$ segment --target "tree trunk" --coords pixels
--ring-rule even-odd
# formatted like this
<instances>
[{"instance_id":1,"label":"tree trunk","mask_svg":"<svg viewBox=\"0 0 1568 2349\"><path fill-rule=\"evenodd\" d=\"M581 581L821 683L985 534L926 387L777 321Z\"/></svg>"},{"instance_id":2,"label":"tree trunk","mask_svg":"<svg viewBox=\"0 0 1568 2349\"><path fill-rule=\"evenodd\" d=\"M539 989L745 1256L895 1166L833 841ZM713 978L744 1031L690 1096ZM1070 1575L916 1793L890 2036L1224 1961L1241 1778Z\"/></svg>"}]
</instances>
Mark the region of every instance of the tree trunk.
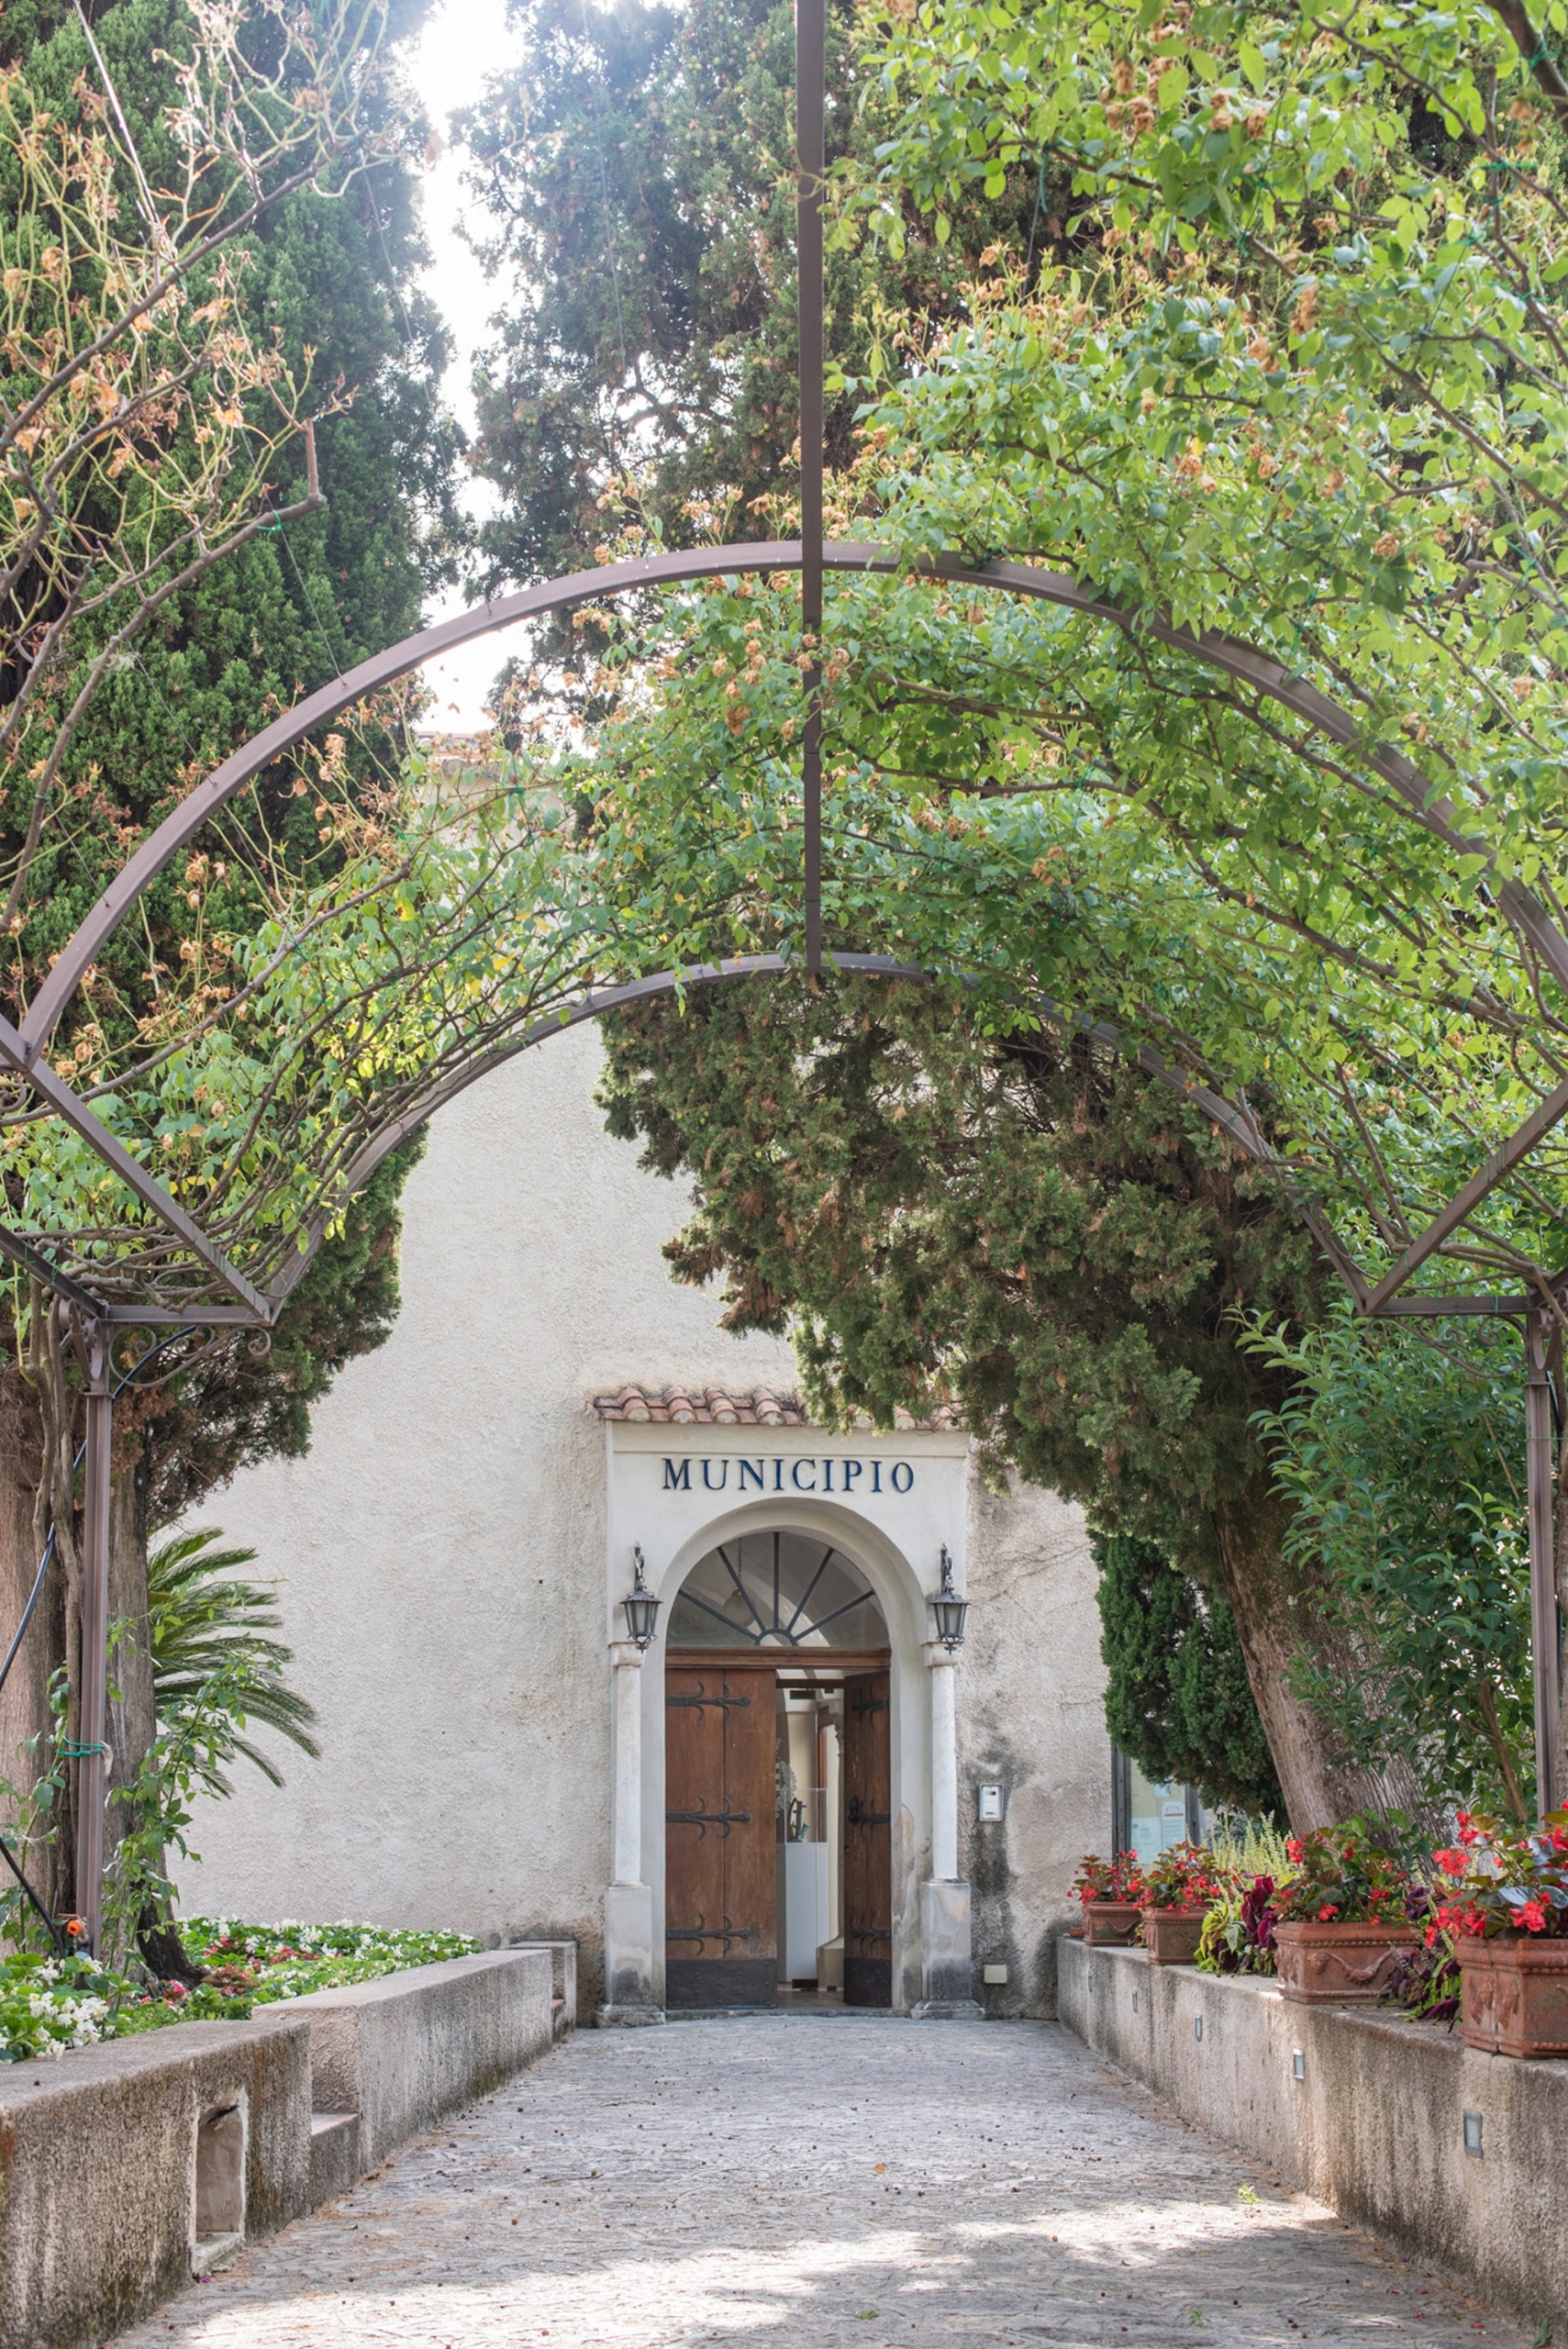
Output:
<instances>
[{"instance_id":1,"label":"tree trunk","mask_svg":"<svg viewBox=\"0 0 1568 2349\"><path fill-rule=\"evenodd\" d=\"M1370 1773L1343 1759L1330 1722L1295 1693L1292 1684L1294 1660L1304 1649L1322 1656L1342 1651L1343 1637L1329 1617L1315 1578L1285 1559L1283 1544L1289 1514L1278 1497L1261 1482L1240 1502L1215 1511L1215 1528L1225 1583L1252 1688L1294 1831L1298 1834L1357 1815L1382 1815L1394 1809L1419 1820L1427 1809L1418 1779L1409 1763L1394 1756L1380 1772Z\"/></svg>"},{"instance_id":2,"label":"tree trunk","mask_svg":"<svg viewBox=\"0 0 1568 2349\"><path fill-rule=\"evenodd\" d=\"M107 1740L109 1744L108 1800L104 1843L106 1869L112 1869L118 1848L138 1822L128 1797L135 1787L156 1733L147 1574L146 1482L139 1449L136 1459L117 1464L110 1518L109 1618L113 1643L110 1660ZM109 1958L117 1964L128 1954L135 1918L120 1920ZM161 1855L154 1855L151 1864L161 1871Z\"/></svg>"},{"instance_id":3,"label":"tree trunk","mask_svg":"<svg viewBox=\"0 0 1568 2349\"><path fill-rule=\"evenodd\" d=\"M1559 1447L1554 1497L1554 1563L1559 1626L1558 1689L1557 1784L1550 1791L1552 1809L1568 1800L1568 1653L1563 1636L1568 1627L1568 1412L1562 1417L1564 1431ZM1563 1397L1563 1383L1560 1368L1554 1373L1561 1408ZM1531 1787L1529 1800L1533 1812L1536 1790Z\"/></svg>"}]
</instances>

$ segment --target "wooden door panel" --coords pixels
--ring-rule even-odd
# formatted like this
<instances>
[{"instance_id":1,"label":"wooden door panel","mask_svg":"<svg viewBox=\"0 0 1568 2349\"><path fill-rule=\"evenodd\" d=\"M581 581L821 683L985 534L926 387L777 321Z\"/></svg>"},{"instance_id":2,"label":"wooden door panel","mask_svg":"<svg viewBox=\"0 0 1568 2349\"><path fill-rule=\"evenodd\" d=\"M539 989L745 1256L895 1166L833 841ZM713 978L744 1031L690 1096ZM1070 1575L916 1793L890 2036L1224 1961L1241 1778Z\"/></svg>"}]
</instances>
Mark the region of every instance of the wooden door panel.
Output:
<instances>
[{"instance_id":1,"label":"wooden door panel","mask_svg":"<svg viewBox=\"0 0 1568 2349\"><path fill-rule=\"evenodd\" d=\"M845 2006L891 2006L891 1778L889 1721L890 1677L884 1671L851 1675L845 1682L842 1776L843 1823L842 1863L844 1954Z\"/></svg>"},{"instance_id":2,"label":"wooden door panel","mask_svg":"<svg viewBox=\"0 0 1568 2349\"><path fill-rule=\"evenodd\" d=\"M721 1675L706 1673L666 1672L666 1910L671 1927L700 1933L709 1921L719 1926L723 1914L723 1829L706 1823L722 1810L725 1709L707 1700L723 1687ZM706 1944L672 1937L672 1953L688 1958L699 1955Z\"/></svg>"},{"instance_id":3,"label":"wooden door panel","mask_svg":"<svg viewBox=\"0 0 1568 2349\"><path fill-rule=\"evenodd\" d=\"M775 2003L774 1859L774 1675L769 1671L666 1670L666 2004L684 2008Z\"/></svg>"},{"instance_id":4,"label":"wooden door panel","mask_svg":"<svg viewBox=\"0 0 1568 2349\"><path fill-rule=\"evenodd\" d=\"M776 1993L776 1770L777 1737L774 1675L754 1672L726 1675L726 1689L750 1695L750 1703L734 1705L726 1714L724 1754L726 1803L733 1813L746 1812L750 1825L730 1834L724 1844L726 1909L738 1925L744 1922L752 1931L744 1955L768 1964L768 2003Z\"/></svg>"}]
</instances>

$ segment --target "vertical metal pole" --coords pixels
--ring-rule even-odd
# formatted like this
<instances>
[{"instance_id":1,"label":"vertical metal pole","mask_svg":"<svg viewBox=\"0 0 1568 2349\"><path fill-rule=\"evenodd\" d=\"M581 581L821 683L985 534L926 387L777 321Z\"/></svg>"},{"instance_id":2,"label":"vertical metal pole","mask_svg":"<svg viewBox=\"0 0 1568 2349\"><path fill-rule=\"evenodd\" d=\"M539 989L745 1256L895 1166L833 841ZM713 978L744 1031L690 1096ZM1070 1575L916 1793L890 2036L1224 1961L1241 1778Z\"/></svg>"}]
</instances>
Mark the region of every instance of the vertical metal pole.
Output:
<instances>
[{"instance_id":1,"label":"vertical metal pole","mask_svg":"<svg viewBox=\"0 0 1568 2349\"><path fill-rule=\"evenodd\" d=\"M101 1954L103 1911L102 1888L107 1776L106 1726L112 1411L110 1379L110 1330L105 1322L85 1321L79 1331L86 1376L85 1480L81 1624L81 1668L75 1901L93 1954Z\"/></svg>"},{"instance_id":2,"label":"vertical metal pole","mask_svg":"<svg viewBox=\"0 0 1568 2349\"><path fill-rule=\"evenodd\" d=\"M1555 1567L1553 1445L1547 1353L1555 1324L1551 1314L1533 1309L1526 1319L1528 1496L1531 1578L1532 1653L1538 1809L1542 1816L1555 1808L1559 1796L1559 1625Z\"/></svg>"},{"instance_id":3,"label":"vertical metal pole","mask_svg":"<svg viewBox=\"0 0 1568 2349\"><path fill-rule=\"evenodd\" d=\"M1112 1855L1129 1848L1131 1842L1131 1788L1129 1758L1122 1749L1113 1744L1111 1752L1112 1796Z\"/></svg>"},{"instance_id":4,"label":"vertical metal pole","mask_svg":"<svg viewBox=\"0 0 1568 2349\"><path fill-rule=\"evenodd\" d=\"M821 968L821 743L819 644L823 598L823 384L824 352L823 176L825 170L825 0L796 0L797 291L802 559L802 629L812 658L802 674L806 701L803 738L804 868L806 968L814 972Z\"/></svg>"}]
</instances>

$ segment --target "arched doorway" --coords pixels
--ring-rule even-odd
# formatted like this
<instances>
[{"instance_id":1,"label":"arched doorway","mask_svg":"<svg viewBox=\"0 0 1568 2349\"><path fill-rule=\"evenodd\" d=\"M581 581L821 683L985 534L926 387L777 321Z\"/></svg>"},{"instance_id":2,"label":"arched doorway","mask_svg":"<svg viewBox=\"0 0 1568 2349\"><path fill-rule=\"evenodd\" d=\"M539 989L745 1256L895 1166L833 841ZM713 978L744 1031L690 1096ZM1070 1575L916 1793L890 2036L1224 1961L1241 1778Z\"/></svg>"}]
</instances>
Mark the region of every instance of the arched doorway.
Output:
<instances>
[{"instance_id":1,"label":"arched doorway","mask_svg":"<svg viewBox=\"0 0 1568 2349\"><path fill-rule=\"evenodd\" d=\"M891 2005L892 1874L888 1625L865 1571L834 1541L783 1526L764 1526L716 1543L687 1573L672 1605L665 1670L665 2005L684 2010L773 2006L799 1997L865 2007Z\"/></svg>"}]
</instances>

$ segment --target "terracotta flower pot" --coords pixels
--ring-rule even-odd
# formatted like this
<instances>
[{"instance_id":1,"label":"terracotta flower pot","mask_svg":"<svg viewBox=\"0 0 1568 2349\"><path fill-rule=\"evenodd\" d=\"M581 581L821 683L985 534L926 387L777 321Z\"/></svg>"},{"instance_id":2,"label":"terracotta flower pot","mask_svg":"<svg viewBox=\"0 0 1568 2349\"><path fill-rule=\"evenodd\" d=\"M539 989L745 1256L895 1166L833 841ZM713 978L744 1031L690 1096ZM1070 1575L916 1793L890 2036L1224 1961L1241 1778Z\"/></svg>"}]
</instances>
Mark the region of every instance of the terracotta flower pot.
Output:
<instances>
[{"instance_id":1,"label":"terracotta flower pot","mask_svg":"<svg viewBox=\"0 0 1568 2349\"><path fill-rule=\"evenodd\" d=\"M1333 2004L1371 2001L1382 1992L1398 1954L1419 1945L1421 1934L1413 1927L1384 1923L1311 1920L1279 1923L1275 1931L1278 1981L1284 1998L1298 2001Z\"/></svg>"},{"instance_id":2,"label":"terracotta flower pot","mask_svg":"<svg viewBox=\"0 0 1568 2349\"><path fill-rule=\"evenodd\" d=\"M1462 1975L1461 2032L1466 2046L1518 2058L1568 2057L1568 1940L1507 1932L1495 1938L1457 1936L1456 1950Z\"/></svg>"},{"instance_id":3,"label":"terracotta flower pot","mask_svg":"<svg viewBox=\"0 0 1568 2349\"><path fill-rule=\"evenodd\" d=\"M1195 1962L1207 1910L1203 1908L1144 1908L1141 1911L1144 1944L1153 1965L1186 1965Z\"/></svg>"},{"instance_id":4,"label":"terracotta flower pot","mask_svg":"<svg viewBox=\"0 0 1568 2349\"><path fill-rule=\"evenodd\" d=\"M1089 1945L1110 1946L1129 1944L1140 1921L1140 1909L1137 1903L1092 1900L1082 1903L1084 1943Z\"/></svg>"}]
</instances>

